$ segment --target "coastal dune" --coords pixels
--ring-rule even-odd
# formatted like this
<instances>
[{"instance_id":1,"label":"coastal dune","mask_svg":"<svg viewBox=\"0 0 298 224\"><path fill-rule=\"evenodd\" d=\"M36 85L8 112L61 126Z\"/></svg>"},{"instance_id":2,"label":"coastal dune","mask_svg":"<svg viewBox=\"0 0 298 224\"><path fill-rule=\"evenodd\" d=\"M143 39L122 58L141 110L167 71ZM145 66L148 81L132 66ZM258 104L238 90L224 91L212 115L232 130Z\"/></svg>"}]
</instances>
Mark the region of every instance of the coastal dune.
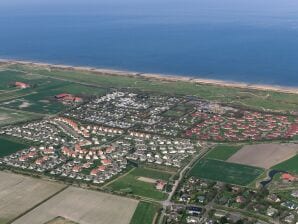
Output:
<instances>
[{"instance_id":1,"label":"coastal dune","mask_svg":"<svg viewBox=\"0 0 298 224\"><path fill-rule=\"evenodd\" d=\"M160 74L146 73L142 73L130 71L124 71L111 69L107 69L83 66L75 66L59 64L54 64L39 62L16 60L0 59L0 61L3 65L14 64L33 66L41 67L47 69L59 69L72 70L86 72L90 72L98 74L113 75L120 75L136 77L143 77L149 79L153 79L163 81L176 82L174 81L190 82L198 84L213 85L225 87L239 88L255 90L266 91L272 91L277 92L294 94L298 94L298 87L291 87L274 85L258 84L239 82L218 80L214 79L197 78L181 75L182 76L174 75Z\"/></svg>"}]
</instances>

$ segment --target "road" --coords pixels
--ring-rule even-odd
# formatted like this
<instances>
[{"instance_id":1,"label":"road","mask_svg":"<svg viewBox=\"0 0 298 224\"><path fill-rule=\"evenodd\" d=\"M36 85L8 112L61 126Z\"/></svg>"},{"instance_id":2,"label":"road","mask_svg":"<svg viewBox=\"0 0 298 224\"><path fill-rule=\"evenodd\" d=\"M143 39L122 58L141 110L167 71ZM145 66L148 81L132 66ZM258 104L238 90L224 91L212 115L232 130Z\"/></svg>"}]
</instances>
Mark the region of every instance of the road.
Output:
<instances>
[{"instance_id":1,"label":"road","mask_svg":"<svg viewBox=\"0 0 298 224\"><path fill-rule=\"evenodd\" d=\"M175 182L172 188L172 190L169 194L167 200L161 202L163 209L162 213L157 223L161 224L163 219L164 219L165 212L167 207L173 204L171 201L173 196L177 189L179 185L183 179L186 173L199 159L203 158L206 154L211 148L212 147L203 147L197 155L179 172L179 177Z\"/></svg>"}]
</instances>

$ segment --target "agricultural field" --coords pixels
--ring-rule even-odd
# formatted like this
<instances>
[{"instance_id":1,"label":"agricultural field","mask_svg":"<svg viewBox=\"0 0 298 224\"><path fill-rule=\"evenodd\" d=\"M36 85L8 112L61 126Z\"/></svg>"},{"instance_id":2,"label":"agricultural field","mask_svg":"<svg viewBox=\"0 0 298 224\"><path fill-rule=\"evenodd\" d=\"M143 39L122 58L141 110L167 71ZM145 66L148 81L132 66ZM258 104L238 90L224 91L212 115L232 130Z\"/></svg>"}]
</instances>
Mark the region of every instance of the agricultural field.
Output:
<instances>
[{"instance_id":1,"label":"agricultural field","mask_svg":"<svg viewBox=\"0 0 298 224\"><path fill-rule=\"evenodd\" d=\"M11 154L23 149L24 149L29 146L28 145L14 141L11 140L0 136L0 158Z\"/></svg>"},{"instance_id":2,"label":"agricultural field","mask_svg":"<svg viewBox=\"0 0 298 224\"><path fill-rule=\"evenodd\" d=\"M154 181L159 180L163 180L167 182L171 176L171 174L161 171L153 170L142 168L136 168L131 171L110 184L108 187L114 191L123 192L130 194L136 195L142 197L151 198L157 200L163 200L166 198L167 194L156 189Z\"/></svg>"},{"instance_id":3,"label":"agricultural field","mask_svg":"<svg viewBox=\"0 0 298 224\"><path fill-rule=\"evenodd\" d=\"M45 223L57 217L65 218L75 223L90 224L115 224L113 223L129 224L134 212L138 205L138 201L136 200L126 198L103 193L99 192L82 189L80 188L70 187L53 197L28 213L16 220L13 224L38 224Z\"/></svg>"},{"instance_id":4,"label":"agricultural field","mask_svg":"<svg viewBox=\"0 0 298 224\"><path fill-rule=\"evenodd\" d=\"M250 166L231 163L226 162L218 160L204 159L197 162L188 175L206 179L238 185L245 186L252 182L264 172L264 170L260 168Z\"/></svg>"},{"instance_id":5,"label":"agricultural field","mask_svg":"<svg viewBox=\"0 0 298 224\"><path fill-rule=\"evenodd\" d=\"M289 159L272 167L272 169L280 170L284 171L291 172L298 174L298 154Z\"/></svg>"},{"instance_id":6,"label":"agricultural field","mask_svg":"<svg viewBox=\"0 0 298 224\"><path fill-rule=\"evenodd\" d=\"M33 119L37 119L42 117L41 115L37 114L30 113L19 110L14 110L1 107L0 108L0 126L6 126L4 125L14 124L20 122L28 121Z\"/></svg>"},{"instance_id":7,"label":"agricultural field","mask_svg":"<svg viewBox=\"0 0 298 224\"><path fill-rule=\"evenodd\" d=\"M138 205L132 218L130 222L130 224L141 224L139 223L146 224L152 224L155 217L158 211L156 210L158 210L157 206L152 204L153 203L144 202L140 201Z\"/></svg>"},{"instance_id":8,"label":"agricultural field","mask_svg":"<svg viewBox=\"0 0 298 224\"><path fill-rule=\"evenodd\" d=\"M98 74L92 72L69 70L65 70L53 68L49 71L48 69L36 66L27 66L16 64L14 65L9 65L10 68L17 69L31 73L36 73L51 77L55 77L80 82L91 83L94 85L104 87L113 87L117 88L128 87L145 91L160 93L166 93L176 95L191 95L200 97L207 100L216 100L225 103L231 103L235 105L253 108L253 109L266 110L266 109L280 111L297 111L298 107L298 99L296 94L281 93L277 92L256 90L251 90L229 87L224 87L213 85L201 84L179 81L173 82L150 79L143 77L136 77L113 75L104 73Z\"/></svg>"},{"instance_id":9,"label":"agricultural field","mask_svg":"<svg viewBox=\"0 0 298 224\"><path fill-rule=\"evenodd\" d=\"M257 144L253 145L247 145L243 147L226 161L233 163L237 163L247 165L264 168L264 169L268 169L275 165L287 160L295 156L298 152L298 148L296 144Z\"/></svg>"},{"instance_id":10,"label":"agricultural field","mask_svg":"<svg viewBox=\"0 0 298 224\"><path fill-rule=\"evenodd\" d=\"M28 210L50 197L65 187L64 185L52 182L49 182L38 179L34 179L29 177L2 172L0 172L0 210L0 223L3 224L7 223L11 221Z\"/></svg>"},{"instance_id":11,"label":"agricultural field","mask_svg":"<svg viewBox=\"0 0 298 224\"><path fill-rule=\"evenodd\" d=\"M226 161L228 159L234 154L241 148L241 146L229 145L217 145L216 147L205 156L205 158L210 159L214 159Z\"/></svg>"}]
</instances>

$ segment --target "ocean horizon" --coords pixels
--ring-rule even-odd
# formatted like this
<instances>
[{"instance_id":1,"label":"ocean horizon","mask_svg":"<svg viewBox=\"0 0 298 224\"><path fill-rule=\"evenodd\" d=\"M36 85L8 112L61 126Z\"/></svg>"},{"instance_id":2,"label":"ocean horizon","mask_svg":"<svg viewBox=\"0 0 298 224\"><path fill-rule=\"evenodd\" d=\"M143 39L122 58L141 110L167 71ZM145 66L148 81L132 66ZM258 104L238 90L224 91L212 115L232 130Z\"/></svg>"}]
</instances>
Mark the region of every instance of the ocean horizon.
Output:
<instances>
[{"instance_id":1,"label":"ocean horizon","mask_svg":"<svg viewBox=\"0 0 298 224\"><path fill-rule=\"evenodd\" d=\"M138 72L188 76L198 78L251 83L298 87L298 64L296 60L298 56L298 2L291 0L286 0L287 4L276 0L270 2L263 0L242 1L230 0L217 1L213 0L184 0L144 1L129 0L125 2L118 0L103 1L87 0L62 1L54 0L49 3L44 3L34 0L29 0L25 3L21 0L0 1L0 58L42 62L54 64L67 64L75 66L86 66Z\"/></svg>"}]
</instances>

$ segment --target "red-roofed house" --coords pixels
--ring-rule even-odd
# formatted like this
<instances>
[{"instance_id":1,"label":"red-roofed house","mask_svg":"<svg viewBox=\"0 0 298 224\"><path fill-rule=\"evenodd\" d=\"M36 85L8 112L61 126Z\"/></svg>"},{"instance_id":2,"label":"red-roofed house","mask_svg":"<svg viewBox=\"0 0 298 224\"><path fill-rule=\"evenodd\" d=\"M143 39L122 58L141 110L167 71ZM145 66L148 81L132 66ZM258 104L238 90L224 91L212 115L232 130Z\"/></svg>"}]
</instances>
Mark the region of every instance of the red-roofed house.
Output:
<instances>
[{"instance_id":1,"label":"red-roofed house","mask_svg":"<svg viewBox=\"0 0 298 224\"><path fill-rule=\"evenodd\" d=\"M30 85L22 82L15 82L14 86L15 84L15 88L16 87L23 89L30 87Z\"/></svg>"}]
</instances>

